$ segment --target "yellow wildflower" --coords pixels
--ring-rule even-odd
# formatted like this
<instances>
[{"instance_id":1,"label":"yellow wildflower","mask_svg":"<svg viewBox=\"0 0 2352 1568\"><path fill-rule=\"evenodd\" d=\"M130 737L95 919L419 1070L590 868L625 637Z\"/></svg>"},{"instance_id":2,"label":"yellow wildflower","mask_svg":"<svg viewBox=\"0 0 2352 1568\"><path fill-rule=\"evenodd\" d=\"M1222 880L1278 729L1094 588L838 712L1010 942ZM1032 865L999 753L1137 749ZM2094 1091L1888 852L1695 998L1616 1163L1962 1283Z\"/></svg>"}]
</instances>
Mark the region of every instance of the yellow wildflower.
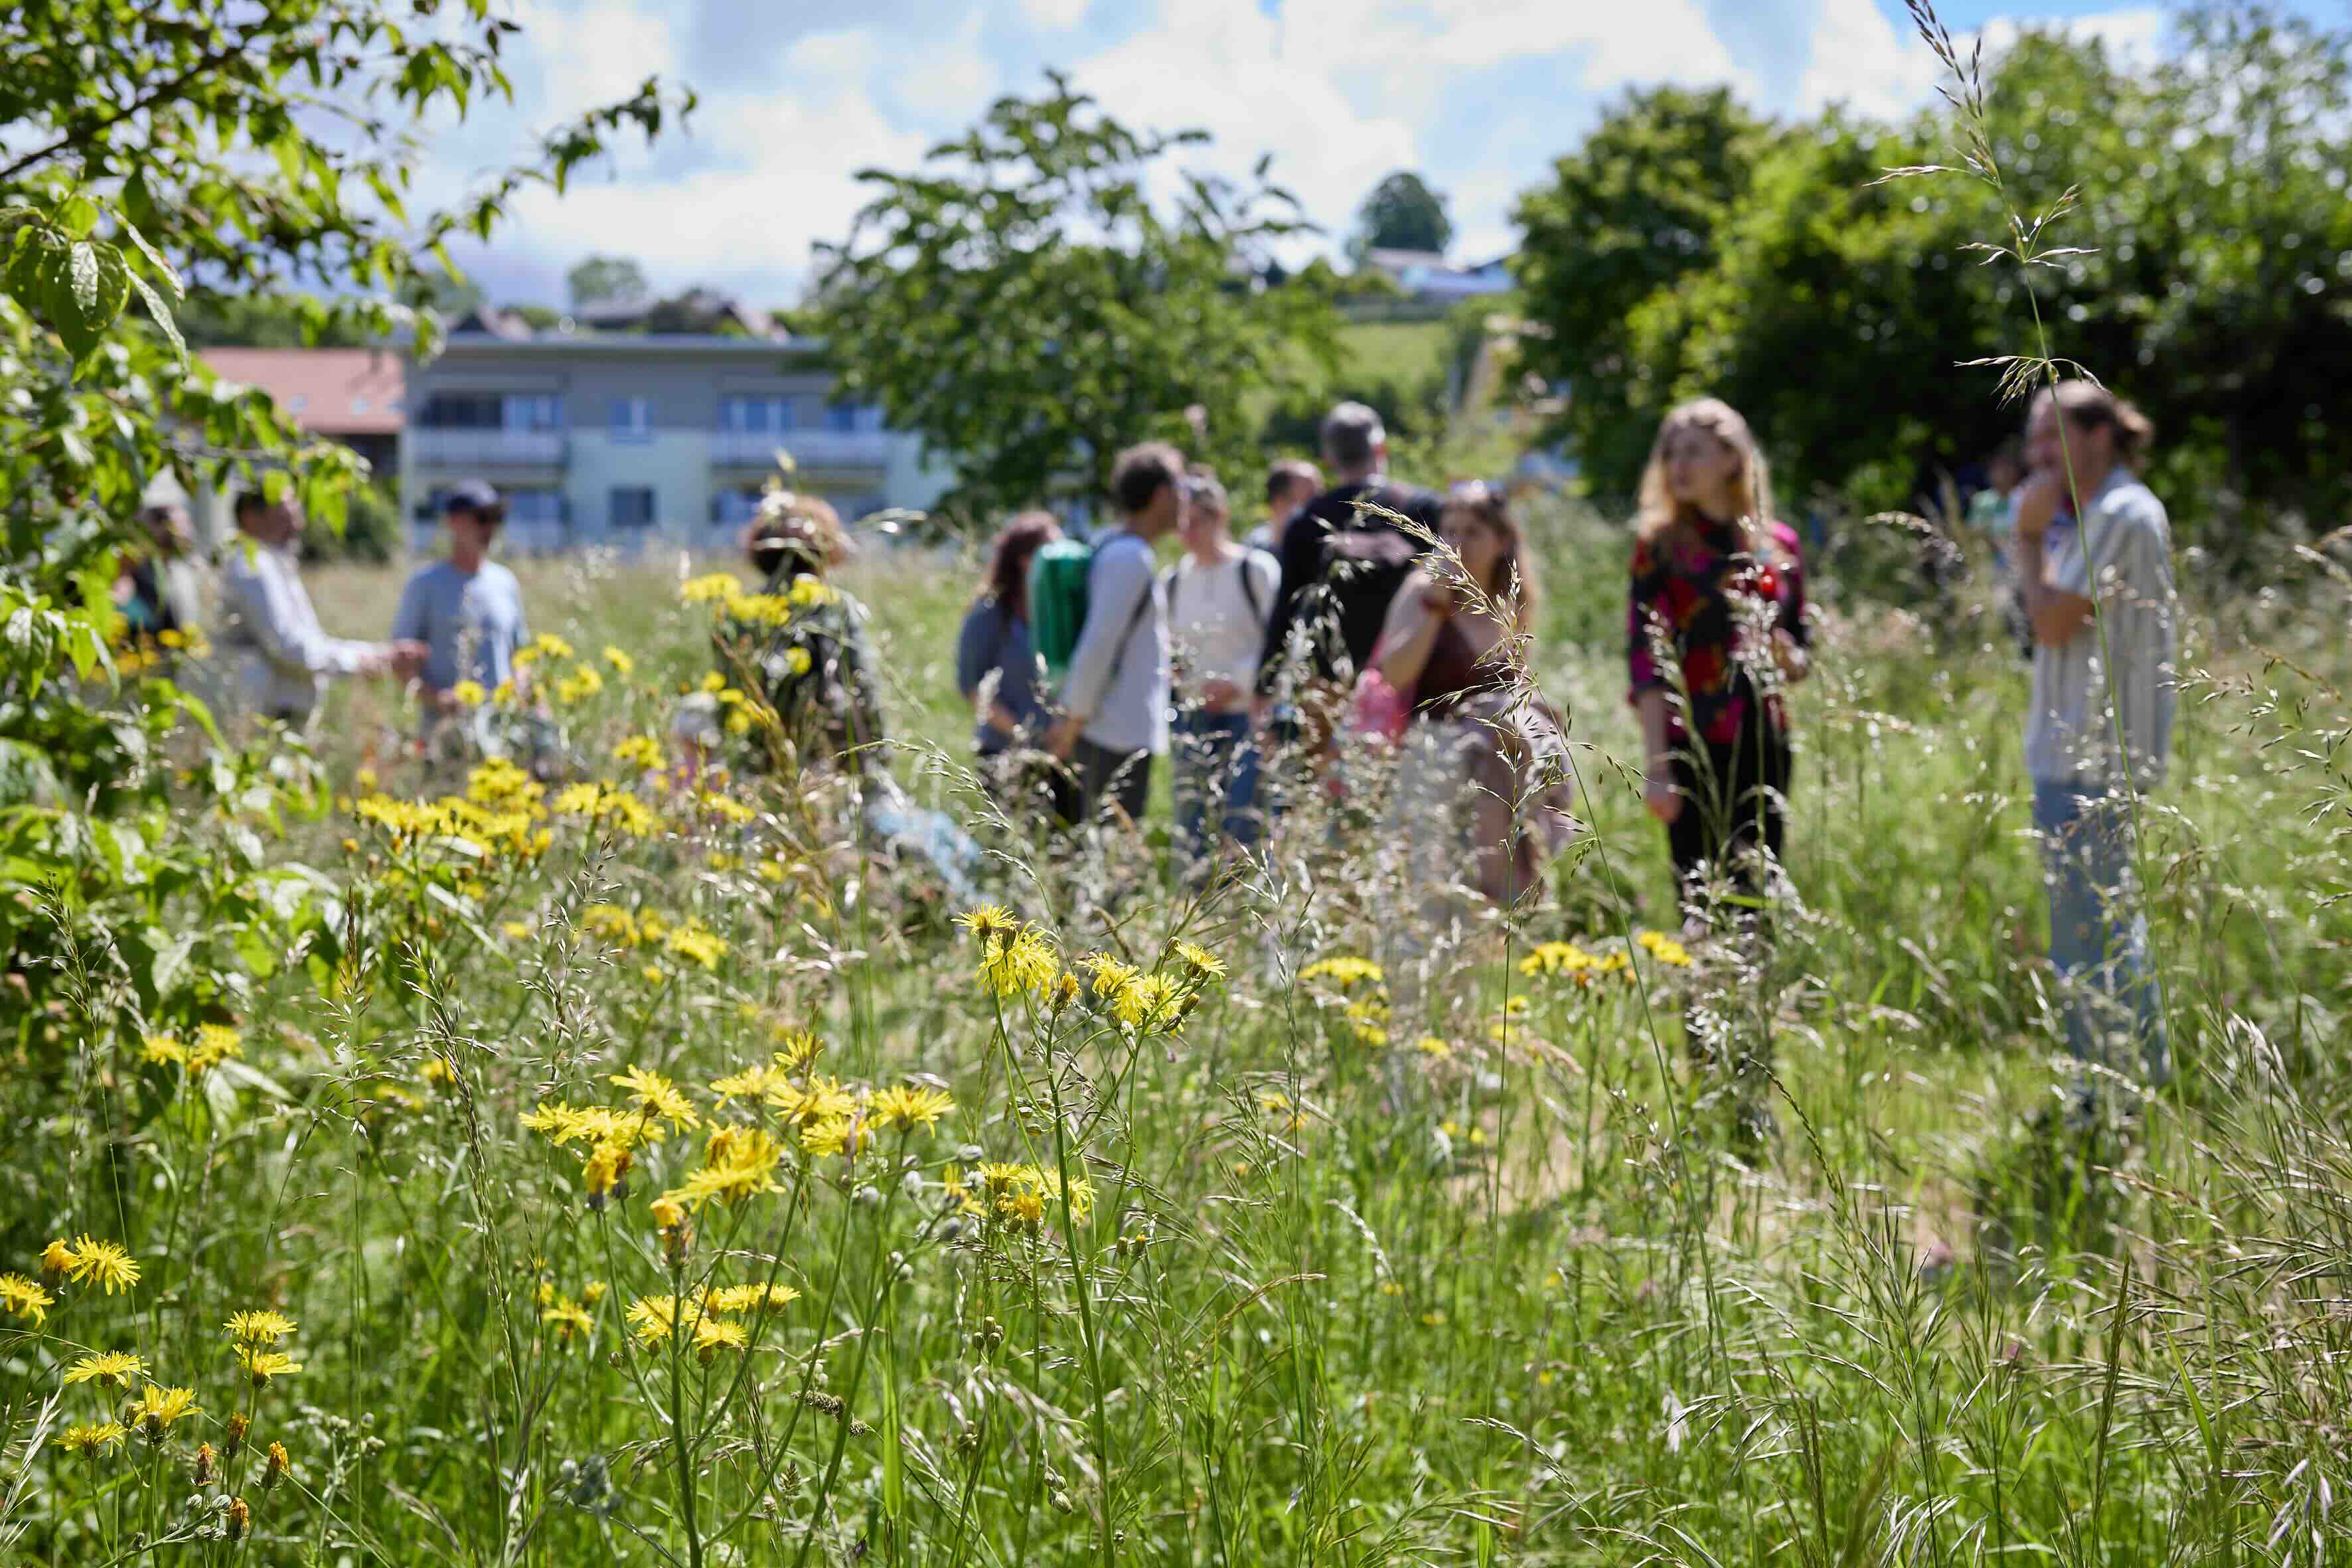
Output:
<instances>
[{"instance_id":1,"label":"yellow wildflower","mask_svg":"<svg viewBox=\"0 0 2352 1568\"><path fill-rule=\"evenodd\" d=\"M1025 991L1044 991L1053 984L1059 967L1054 950L1038 932L1024 929L1009 939L987 938L978 975L984 989L1000 996L1012 996Z\"/></svg>"},{"instance_id":2,"label":"yellow wildflower","mask_svg":"<svg viewBox=\"0 0 2352 1568\"><path fill-rule=\"evenodd\" d=\"M808 1121L801 1128L800 1140L804 1150L814 1155L852 1157L871 1143L873 1134L871 1127L864 1122L836 1116Z\"/></svg>"},{"instance_id":3,"label":"yellow wildflower","mask_svg":"<svg viewBox=\"0 0 2352 1568\"><path fill-rule=\"evenodd\" d=\"M574 658L574 648L564 638L551 634L541 634L534 639L533 647L539 655L551 658L567 659Z\"/></svg>"},{"instance_id":4,"label":"yellow wildflower","mask_svg":"<svg viewBox=\"0 0 2352 1568\"><path fill-rule=\"evenodd\" d=\"M144 1386L131 1414L152 1443L160 1443L168 1428L181 1419L200 1412L192 1389L182 1387L162 1387L151 1383Z\"/></svg>"},{"instance_id":5,"label":"yellow wildflower","mask_svg":"<svg viewBox=\"0 0 2352 1568\"><path fill-rule=\"evenodd\" d=\"M258 1310L234 1313L224 1326L233 1340L254 1343L277 1343L293 1332L296 1327L293 1321L272 1310Z\"/></svg>"},{"instance_id":6,"label":"yellow wildflower","mask_svg":"<svg viewBox=\"0 0 2352 1568\"><path fill-rule=\"evenodd\" d=\"M618 761L631 763L648 771L661 770L666 766L666 760L659 741L648 734L627 736L614 746L613 755Z\"/></svg>"},{"instance_id":7,"label":"yellow wildflower","mask_svg":"<svg viewBox=\"0 0 2352 1568\"><path fill-rule=\"evenodd\" d=\"M185 1047L176 1037L167 1034L145 1036L142 1041L142 1061L148 1064L185 1066L188 1058Z\"/></svg>"},{"instance_id":8,"label":"yellow wildflower","mask_svg":"<svg viewBox=\"0 0 2352 1568\"><path fill-rule=\"evenodd\" d=\"M1380 964L1365 958L1343 954L1312 963L1300 972L1299 978L1303 981L1328 979L1344 989L1361 984L1379 984L1384 981L1384 972Z\"/></svg>"},{"instance_id":9,"label":"yellow wildflower","mask_svg":"<svg viewBox=\"0 0 2352 1568\"><path fill-rule=\"evenodd\" d=\"M668 1121L672 1126L681 1131L699 1125L699 1119L688 1100L670 1079L641 1067L633 1067L623 1073L610 1076L608 1081L629 1091L630 1103Z\"/></svg>"},{"instance_id":10,"label":"yellow wildflower","mask_svg":"<svg viewBox=\"0 0 2352 1568\"><path fill-rule=\"evenodd\" d=\"M733 1313L741 1313L763 1308L780 1308L798 1299L801 1293L792 1287L778 1282L729 1287L711 1291L707 1302L712 1310Z\"/></svg>"},{"instance_id":11,"label":"yellow wildflower","mask_svg":"<svg viewBox=\"0 0 2352 1568\"><path fill-rule=\"evenodd\" d=\"M705 1316L698 1319L694 1325L695 1350L699 1357L707 1361L719 1348L742 1349L749 1342L745 1327L740 1322Z\"/></svg>"},{"instance_id":12,"label":"yellow wildflower","mask_svg":"<svg viewBox=\"0 0 2352 1568\"><path fill-rule=\"evenodd\" d=\"M700 964L705 970L715 970L729 950L727 942L692 921L686 925L671 931L667 942L667 951Z\"/></svg>"},{"instance_id":13,"label":"yellow wildflower","mask_svg":"<svg viewBox=\"0 0 2352 1568\"><path fill-rule=\"evenodd\" d=\"M583 1337L593 1331L593 1318L583 1307L569 1300L560 1300L541 1312L541 1322L553 1325L560 1339L567 1342L576 1337Z\"/></svg>"},{"instance_id":14,"label":"yellow wildflower","mask_svg":"<svg viewBox=\"0 0 2352 1568\"><path fill-rule=\"evenodd\" d=\"M883 1129L902 1125L911 1128L920 1126L926 1132L934 1129L941 1117L954 1110L954 1101L949 1093L925 1087L896 1087L875 1091L869 1102L868 1116L875 1125Z\"/></svg>"},{"instance_id":15,"label":"yellow wildflower","mask_svg":"<svg viewBox=\"0 0 2352 1568\"><path fill-rule=\"evenodd\" d=\"M636 1299L625 1310L625 1317L635 1331L641 1345L649 1346L667 1340L678 1326L690 1328L700 1316L699 1309L673 1296L662 1295Z\"/></svg>"},{"instance_id":16,"label":"yellow wildflower","mask_svg":"<svg viewBox=\"0 0 2352 1568\"><path fill-rule=\"evenodd\" d=\"M740 592L740 581L731 573L723 572L710 574L686 580L680 585L680 599L687 604L699 604L720 602Z\"/></svg>"},{"instance_id":17,"label":"yellow wildflower","mask_svg":"<svg viewBox=\"0 0 2352 1568\"><path fill-rule=\"evenodd\" d=\"M782 1145L763 1128L724 1127L714 1131L708 1142L704 1165L688 1175L682 1188L663 1196L697 1209L715 1198L733 1203L763 1194L782 1190L772 1177L783 1156Z\"/></svg>"},{"instance_id":18,"label":"yellow wildflower","mask_svg":"<svg viewBox=\"0 0 2352 1568\"><path fill-rule=\"evenodd\" d=\"M1008 939L1022 929L1022 922L1002 906L994 903L983 903L955 916L954 921L984 944L994 939Z\"/></svg>"},{"instance_id":19,"label":"yellow wildflower","mask_svg":"<svg viewBox=\"0 0 2352 1568\"><path fill-rule=\"evenodd\" d=\"M480 706L487 699L488 693L480 682L468 679L457 681L450 689L450 694L454 701L464 707L472 708Z\"/></svg>"},{"instance_id":20,"label":"yellow wildflower","mask_svg":"<svg viewBox=\"0 0 2352 1568\"><path fill-rule=\"evenodd\" d=\"M616 646L607 645L603 651L603 656L616 674L625 679L633 675L635 668L634 659L629 654Z\"/></svg>"},{"instance_id":21,"label":"yellow wildflower","mask_svg":"<svg viewBox=\"0 0 2352 1568\"><path fill-rule=\"evenodd\" d=\"M62 1374L61 1383L66 1385L95 1381L108 1387L120 1388L127 1386L131 1379L144 1376L148 1367L142 1357L127 1352L114 1352L82 1356Z\"/></svg>"},{"instance_id":22,"label":"yellow wildflower","mask_svg":"<svg viewBox=\"0 0 2352 1568\"><path fill-rule=\"evenodd\" d=\"M140 1277L140 1267L123 1248L111 1241L97 1240L85 1234L71 1246L71 1261L66 1274L77 1283L100 1285L108 1296L134 1287Z\"/></svg>"},{"instance_id":23,"label":"yellow wildflower","mask_svg":"<svg viewBox=\"0 0 2352 1568\"><path fill-rule=\"evenodd\" d=\"M1179 941L1174 945L1174 951L1194 979L1203 981L1223 976L1226 972L1226 964L1205 950L1188 941Z\"/></svg>"},{"instance_id":24,"label":"yellow wildflower","mask_svg":"<svg viewBox=\"0 0 2352 1568\"><path fill-rule=\"evenodd\" d=\"M300 1370L300 1364L283 1352L239 1344L236 1352L238 1360L256 1384L265 1384L277 1375L295 1373Z\"/></svg>"},{"instance_id":25,"label":"yellow wildflower","mask_svg":"<svg viewBox=\"0 0 2352 1568\"><path fill-rule=\"evenodd\" d=\"M78 1425L68 1427L59 1439L59 1445L68 1451L89 1458L124 1440L128 1435L127 1429L118 1422L109 1420L100 1423Z\"/></svg>"}]
</instances>

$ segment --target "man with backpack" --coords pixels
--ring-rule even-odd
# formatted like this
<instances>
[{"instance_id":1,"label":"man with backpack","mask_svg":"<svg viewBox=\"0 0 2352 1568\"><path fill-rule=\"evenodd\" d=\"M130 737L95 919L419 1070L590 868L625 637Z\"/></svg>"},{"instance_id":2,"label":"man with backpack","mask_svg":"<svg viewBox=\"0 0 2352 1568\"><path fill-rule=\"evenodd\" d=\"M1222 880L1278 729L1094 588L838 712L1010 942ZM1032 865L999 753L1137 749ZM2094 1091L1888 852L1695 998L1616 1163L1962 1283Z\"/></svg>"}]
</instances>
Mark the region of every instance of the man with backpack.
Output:
<instances>
[{"instance_id":1,"label":"man with backpack","mask_svg":"<svg viewBox=\"0 0 2352 1568\"><path fill-rule=\"evenodd\" d=\"M1389 513L1401 515L1433 537L1442 506L1432 492L1393 484L1386 478L1387 437L1380 416L1363 403L1345 402L1331 408L1321 427L1321 455L1335 481L1290 521L1281 538L1279 592L1266 626L1256 687L1263 712L1286 677L1298 683L1302 720L1311 744L1318 749L1354 679L1369 661L1393 594L1430 542L1405 531Z\"/></svg>"},{"instance_id":2,"label":"man with backpack","mask_svg":"<svg viewBox=\"0 0 2352 1568\"><path fill-rule=\"evenodd\" d=\"M1032 575L1033 633L1050 670L1066 662L1058 701L1063 716L1046 735L1046 750L1069 764L1075 797L1065 802L1065 816L1084 821L1111 801L1133 822L1145 815L1152 755L1166 749L1171 682L1167 617L1153 548L1155 542L1183 526L1187 502L1183 458L1171 446L1153 441L1119 453L1111 475L1111 498L1121 521L1086 545L1065 542L1040 549ZM1065 647L1061 628L1076 619L1076 637ZM1082 582L1084 608L1075 618L1069 614Z\"/></svg>"},{"instance_id":3,"label":"man with backpack","mask_svg":"<svg viewBox=\"0 0 2352 1568\"><path fill-rule=\"evenodd\" d=\"M1225 491L1213 477L1195 475L1188 480L1188 508L1181 536L1186 553L1161 579L1176 658L1177 709L1174 720L1174 793L1180 837L1188 866L1198 874L1212 866L1222 843L1245 850L1256 843L1258 751L1252 731L1251 710L1266 617L1278 590L1278 569L1271 554L1234 542Z\"/></svg>"}]
</instances>

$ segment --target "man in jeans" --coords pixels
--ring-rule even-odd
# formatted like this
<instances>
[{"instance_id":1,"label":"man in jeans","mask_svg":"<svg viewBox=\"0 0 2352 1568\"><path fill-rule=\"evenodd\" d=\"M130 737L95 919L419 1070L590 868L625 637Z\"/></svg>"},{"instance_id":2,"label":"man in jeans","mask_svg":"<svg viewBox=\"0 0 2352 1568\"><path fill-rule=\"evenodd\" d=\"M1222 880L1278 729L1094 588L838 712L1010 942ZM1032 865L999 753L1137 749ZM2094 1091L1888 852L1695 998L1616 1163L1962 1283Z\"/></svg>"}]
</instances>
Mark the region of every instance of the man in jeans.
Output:
<instances>
[{"instance_id":1,"label":"man in jeans","mask_svg":"<svg viewBox=\"0 0 2352 1568\"><path fill-rule=\"evenodd\" d=\"M2032 477L2018 492L2016 528L2023 608L2034 638L2032 700L2025 742L2052 908L2052 960L2066 989L2068 1047L2077 1058L2128 1073L2137 1060L2151 1086L2170 1077L2161 995L2149 966L2146 921L2133 866L2139 795L2163 781L2175 711L2174 605L2167 510L2134 471L2145 458L2150 427L2138 411L2096 384L2074 381L2044 393L2032 406L2026 450ZM2080 509L2071 525L2057 514Z\"/></svg>"},{"instance_id":2,"label":"man in jeans","mask_svg":"<svg viewBox=\"0 0 2352 1568\"><path fill-rule=\"evenodd\" d=\"M1122 521L1097 540L1088 575L1087 609L1060 694L1063 717L1046 735L1046 751L1068 763L1075 776L1076 820L1091 819L1106 801L1114 802L1129 821L1140 821L1146 810L1152 755L1167 749L1171 671L1165 606L1153 550L1153 542L1181 527L1187 510L1184 460L1172 446L1154 442L1129 448L1116 458L1111 479L1111 500Z\"/></svg>"}]
</instances>

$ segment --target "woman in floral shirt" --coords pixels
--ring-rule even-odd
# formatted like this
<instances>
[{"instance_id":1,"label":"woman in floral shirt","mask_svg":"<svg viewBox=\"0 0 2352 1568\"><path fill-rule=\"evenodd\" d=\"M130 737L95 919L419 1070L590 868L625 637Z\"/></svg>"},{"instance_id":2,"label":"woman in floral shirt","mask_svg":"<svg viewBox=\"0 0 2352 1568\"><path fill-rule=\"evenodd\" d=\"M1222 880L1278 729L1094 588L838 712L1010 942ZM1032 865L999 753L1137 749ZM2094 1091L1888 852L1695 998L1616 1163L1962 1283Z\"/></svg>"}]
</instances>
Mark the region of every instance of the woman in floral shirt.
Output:
<instances>
[{"instance_id":1,"label":"woman in floral shirt","mask_svg":"<svg viewBox=\"0 0 2352 1568\"><path fill-rule=\"evenodd\" d=\"M1665 826L1685 906L1694 906L1710 871L1725 874L1743 894L1760 891L1755 850L1781 860L1790 758L1783 688L1810 669L1801 564L1794 531L1772 520L1768 468L1744 418L1719 400L1704 399L1677 407L1663 424L1642 481L1629 613L1630 696L1641 720L1647 757L1645 797L1650 811Z\"/></svg>"}]
</instances>

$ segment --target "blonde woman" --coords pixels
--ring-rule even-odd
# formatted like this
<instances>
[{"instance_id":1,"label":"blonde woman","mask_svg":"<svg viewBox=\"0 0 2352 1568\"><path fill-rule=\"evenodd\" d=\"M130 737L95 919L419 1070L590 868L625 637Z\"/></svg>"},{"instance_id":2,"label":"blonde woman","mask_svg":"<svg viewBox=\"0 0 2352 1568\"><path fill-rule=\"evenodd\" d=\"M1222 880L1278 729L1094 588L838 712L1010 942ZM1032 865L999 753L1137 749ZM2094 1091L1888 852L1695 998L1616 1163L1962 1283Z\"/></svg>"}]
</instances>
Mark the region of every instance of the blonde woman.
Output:
<instances>
[{"instance_id":1,"label":"blonde woman","mask_svg":"<svg viewBox=\"0 0 2352 1568\"><path fill-rule=\"evenodd\" d=\"M1761 888L1755 862L1759 850L1777 863L1783 854L1790 755L1784 686L1810 673L1802 568L1796 534L1773 518L1768 466L1745 419L1729 405L1710 397L1678 406L1663 423L1643 479L1632 568L1628 640L1632 700L1640 717L1646 752L1645 798L1650 810L1664 826L1685 905L1693 901L1712 869L1750 894Z\"/></svg>"},{"instance_id":2,"label":"blonde woman","mask_svg":"<svg viewBox=\"0 0 2352 1568\"><path fill-rule=\"evenodd\" d=\"M1439 533L1451 562L1430 556L1409 574L1391 601L1372 661L1383 680L1410 703L1392 811L1414 880L1423 886L1463 879L1464 868L1488 900L1509 905L1534 885L1543 863L1574 827L1566 807L1563 735L1556 717L1524 677L1539 599L1532 553L1497 489L1477 482L1455 486L1442 506Z\"/></svg>"}]
</instances>

